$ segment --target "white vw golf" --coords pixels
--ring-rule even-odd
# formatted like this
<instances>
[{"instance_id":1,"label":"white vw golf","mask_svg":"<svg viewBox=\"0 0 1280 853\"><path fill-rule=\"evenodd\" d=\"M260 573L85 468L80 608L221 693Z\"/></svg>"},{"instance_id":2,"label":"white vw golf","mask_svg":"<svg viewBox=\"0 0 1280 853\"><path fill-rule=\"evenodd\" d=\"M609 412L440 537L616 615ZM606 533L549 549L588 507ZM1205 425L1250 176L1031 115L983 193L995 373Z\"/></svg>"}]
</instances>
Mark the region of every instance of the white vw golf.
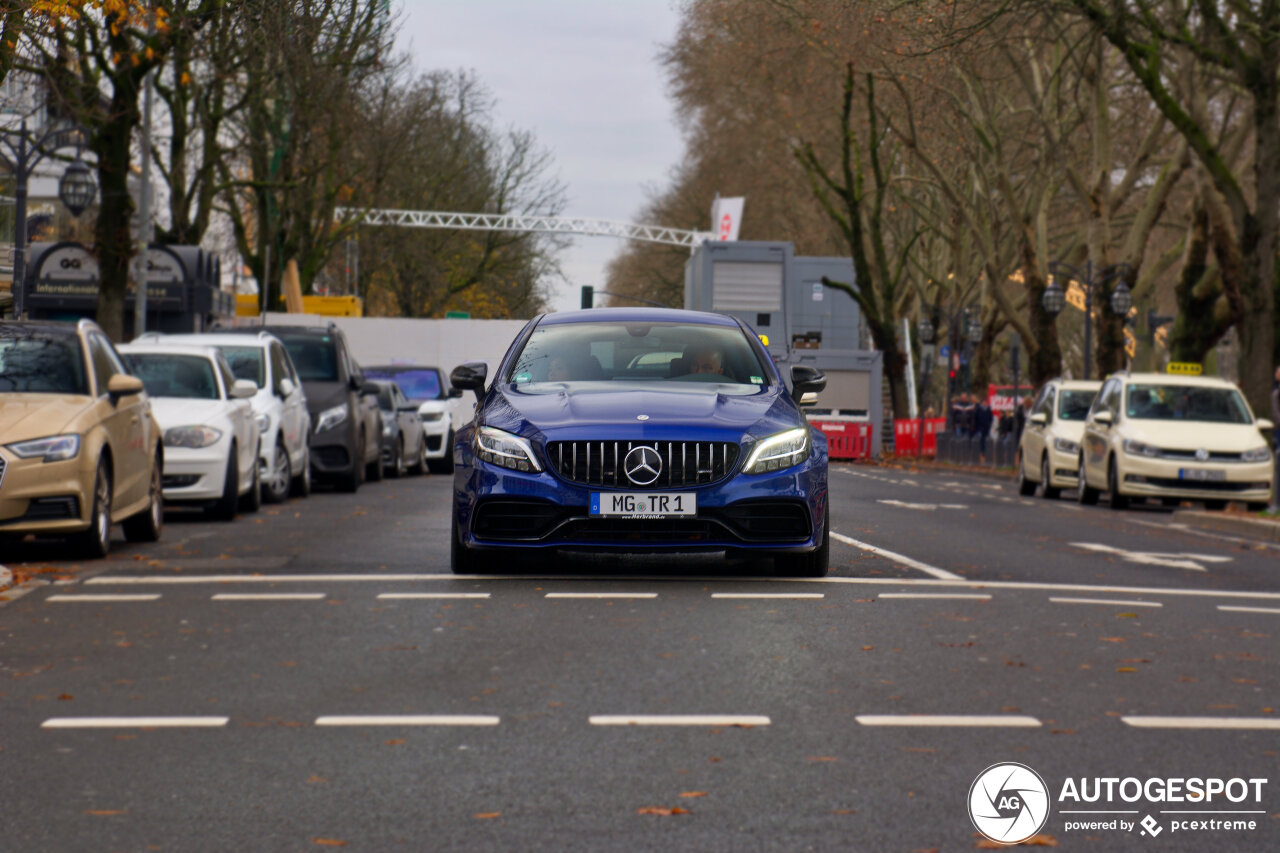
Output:
<instances>
[{"instance_id":1,"label":"white vw golf","mask_svg":"<svg viewBox=\"0 0 1280 853\"><path fill-rule=\"evenodd\" d=\"M236 379L228 363L216 348L185 345L133 344L117 347L132 372L144 382L164 438L163 490L166 504L192 504L204 506L211 515L222 520L233 520L238 509L248 512L256 511L260 506L259 456L259 432L249 400L257 391L254 382Z\"/></svg>"}]
</instances>

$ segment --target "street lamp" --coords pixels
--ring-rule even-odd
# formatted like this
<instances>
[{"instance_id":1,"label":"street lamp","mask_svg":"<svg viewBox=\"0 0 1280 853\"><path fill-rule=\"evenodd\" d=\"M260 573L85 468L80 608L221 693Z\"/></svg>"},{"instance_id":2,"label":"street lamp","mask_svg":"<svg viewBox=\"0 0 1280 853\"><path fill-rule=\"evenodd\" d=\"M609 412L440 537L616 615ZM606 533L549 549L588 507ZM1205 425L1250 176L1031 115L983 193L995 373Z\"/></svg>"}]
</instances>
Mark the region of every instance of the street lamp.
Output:
<instances>
[{"instance_id":1,"label":"street lamp","mask_svg":"<svg viewBox=\"0 0 1280 853\"><path fill-rule=\"evenodd\" d=\"M1125 277L1131 268L1127 263L1120 263L1101 268L1095 267L1091 260L1087 260L1081 269L1061 261L1055 261L1050 264L1050 272L1054 279L1042 296L1042 308L1055 319L1065 306L1065 290L1056 279L1060 277L1076 281L1084 291L1085 305L1084 379L1090 379L1092 364L1092 311L1095 291L1116 277ZM1113 313L1119 316L1126 316L1132 305L1132 295L1126 284L1122 281L1113 291L1110 300L1110 307Z\"/></svg>"},{"instance_id":2,"label":"street lamp","mask_svg":"<svg viewBox=\"0 0 1280 853\"><path fill-rule=\"evenodd\" d=\"M928 316L923 316L918 323L918 334L921 344L933 344L935 340L936 330L934 324Z\"/></svg>"},{"instance_id":3,"label":"street lamp","mask_svg":"<svg viewBox=\"0 0 1280 853\"><path fill-rule=\"evenodd\" d=\"M90 167L78 157L68 167L59 181L59 198L74 216L78 218L93 202L96 196L97 186Z\"/></svg>"}]
</instances>

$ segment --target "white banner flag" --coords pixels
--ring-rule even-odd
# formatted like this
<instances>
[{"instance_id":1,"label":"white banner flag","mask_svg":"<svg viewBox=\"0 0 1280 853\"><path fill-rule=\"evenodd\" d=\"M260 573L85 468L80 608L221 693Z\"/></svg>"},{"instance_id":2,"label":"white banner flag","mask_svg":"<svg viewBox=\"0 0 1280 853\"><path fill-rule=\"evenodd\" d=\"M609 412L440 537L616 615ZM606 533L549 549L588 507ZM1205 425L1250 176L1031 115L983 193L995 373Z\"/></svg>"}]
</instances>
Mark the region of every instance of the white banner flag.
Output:
<instances>
[{"instance_id":1,"label":"white banner flag","mask_svg":"<svg viewBox=\"0 0 1280 853\"><path fill-rule=\"evenodd\" d=\"M744 204L744 197L734 197L732 198L718 198L714 200L711 211L712 231L715 235L715 239L721 241L737 241Z\"/></svg>"}]
</instances>

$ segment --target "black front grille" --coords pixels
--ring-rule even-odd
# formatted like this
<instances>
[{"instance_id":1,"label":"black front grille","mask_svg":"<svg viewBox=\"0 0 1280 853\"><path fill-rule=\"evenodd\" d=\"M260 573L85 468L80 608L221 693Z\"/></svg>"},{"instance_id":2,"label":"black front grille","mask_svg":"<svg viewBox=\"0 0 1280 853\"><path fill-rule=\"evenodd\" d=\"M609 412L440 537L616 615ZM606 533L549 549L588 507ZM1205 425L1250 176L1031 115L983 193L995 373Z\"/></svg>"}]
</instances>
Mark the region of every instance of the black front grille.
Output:
<instances>
[{"instance_id":1,"label":"black front grille","mask_svg":"<svg viewBox=\"0 0 1280 853\"><path fill-rule=\"evenodd\" d=\"M346 447L339 445L329 445L318 447L312 447L310 453L319 468L333 470L345 469L350 465L350 459Z\"/></svg>"},{"instance_id":2,"label":"black front grille","mask_svg":"<svg viewBox=\"0 0 1280 853\"><path fill-rule=\"evenodd\" d=\"M697 518L639 519L581 518L565 523L556 537L567 541L598 542L606 539L610 544L633 545L659 542L663 544L680 543L705 544L730 539L725 534L723 528L709 520Z\"/></svg>"},{"instance_id":3,"label":"black front grille","mask_svg":"<svg viewBox=\"0 0 1280 853\"><path fill-rule=\"evenodd\" d=\"M1197 461L1197 450L1165 449L1161 449L1159 454L1162 459ZM1217 462L1243 462L1243 454L1227 452L1210 452L1206 461Z\"/></svg>"},{"instance_id":4,"label":"black front grille","mask_svg":"<svg viewBox=\"0 0 1280 853\"><path fill-rule=\"evenodd\" d=\"M754 500L734 503L720 510L720 514L741 538L751 540L808 539L811 528L807 507L802 503L795 501Z\"/></svg>"},{"instance_id":5,"label":"black front grille","mask_svg":"<svg viewBox=\"0 0 1280 853\"><path fill-rule=\"evenodd\" d=\"M472 523L472 531L477 538L499 540L520 540L537 539L545 536L566 512L564 508L545 501L526 499L506 499L496 498L483 501L476 508Z\"/></svg>"},{"instance_id":6,"label":"black front grille","mask_svg":"<svg viewBox=\"0 0 1280 853\"><path fill-rule=\"evenodd\" d=\"M1163 488L1186 491L1198 491L1232 493L1266 488L1268 484L1264 483L1188 480L1184 479L1146 477L1146 483Z\"/></svg>"},{"instance_id":7,"label":"black front grille","mask_svg":"<svg viewBox=\"0 0 1280 853\"><path fill-rule=\"evenodd\" d=\"M444 436L438 435L432 435L430 436L426 436L426 444L428 451L435 452L440 450L443 442Z\"/></svg>"},{"instance_id":8,"label":"black front grille","mask_svg":"<svg viewBox=\"0 0 1280 853\"><path fill-rule=\"evenodd\" d=\"M567 481L590 486L657 489L685 487L713 483L726 477L735 469L740 451L739 445L731 442L645 441L602 440L598 441L565 441L547 443L547 454L552 469ZM661 463L657 476L650 482L642 482L652 475L641 471L639 483L629 479L626 472L627 454L640 446L655 450Z\"/></svg>"},{"instance_id":9,"label":"black front grille","mask_svg":"<svg viewBox=\"0 0 1280 853\"><path fill-rule=\"evenodd\" d=\"M37 498L30 501L23 519L27 521L42 521L80 518L79 499L73 496Z\"/></svg>"}]
</instances>

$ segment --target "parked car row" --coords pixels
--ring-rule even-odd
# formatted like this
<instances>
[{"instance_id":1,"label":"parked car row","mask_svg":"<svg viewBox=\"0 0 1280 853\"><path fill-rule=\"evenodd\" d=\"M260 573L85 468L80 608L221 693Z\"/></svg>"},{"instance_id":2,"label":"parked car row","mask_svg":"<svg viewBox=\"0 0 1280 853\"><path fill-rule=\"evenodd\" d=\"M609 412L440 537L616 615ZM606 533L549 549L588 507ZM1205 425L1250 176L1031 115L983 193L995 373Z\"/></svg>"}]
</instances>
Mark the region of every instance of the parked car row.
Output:
<instances>
[{"instance_id":1,"label":"parked car row","mask_svg":"<svg viewBox=\"0 0 1280 853\"><path fill-rule=\"evenodd\" d=\"M1040 392L1020 441L1017 474L1020 494L1056 498L1062 490L1070 490L1081 504L1095 504L1105 492L1113 509L1124 509L1133 501L1156 499L1171 507L1186 501L1203 502L1207 509L1223 509L1229 501L1244 503L1254 512L1266 508L1273 486L1272 453L1263 434L1274 427L1270 420L1255 417L1243 395L1231 382L1217 378L1120 371L1099 382L1051 380Z\"/></svg>"},{"instance_id":2,"label":"parked car row","mask_svg":"<svg viewBox=\"0 0 1280 853\"><path fill-rule=\"evenodd\" d=\"M370 379L351 355L342 332L334 326L320 328L283 326L237 328L208 334L146 335L115 348L96 324L83 319L77 323L0 321L0 541L35 534L69 538L82 556L97 557L108 553L111 525L121 523L130 541L154 541L160 537L166 504L201 508L212 517L229 521L266 503L309 495L314 478L353 493L367 479L452 469L449 442L456 414L449 404L458 398L434 367L379 368L380 381Z\"/></svg>"}]
</instances>

